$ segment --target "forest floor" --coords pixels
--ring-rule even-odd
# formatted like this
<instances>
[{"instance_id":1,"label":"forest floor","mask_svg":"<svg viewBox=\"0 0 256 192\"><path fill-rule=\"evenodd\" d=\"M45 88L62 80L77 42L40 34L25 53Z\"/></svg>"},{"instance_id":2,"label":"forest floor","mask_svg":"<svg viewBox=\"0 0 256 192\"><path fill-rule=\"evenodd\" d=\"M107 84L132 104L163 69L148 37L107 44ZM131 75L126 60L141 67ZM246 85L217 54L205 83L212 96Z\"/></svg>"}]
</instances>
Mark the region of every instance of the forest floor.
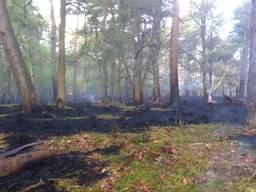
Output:
<instances>
[{"instance_id":1,"label":"forest floor","mask_svg":"<svg viewBox=\"0 0 256 192\"><path fill-rule=\"evenodd\" d=\"M175 126L176 118L175 110L168 106L139 106L116 104L106 106L98 105L81 105L60 109L50 106L36 109L29 115L20 113L17 106L8 105L0 107L0 153L7 151L25 144L37 141L44 141L44 143L28 149L28 151L35 151L43 148L62 149L64 153L47 159L41 163L9 176L0 178L0 192L7 192L55 192L101 192L180 192L206 191L221 192L256 191L256 132L247 129L243 126L246 115L246 108L240 104L225 104L221 103L207 104L193 101L187 102L183 101L180 110L181 126Z\"/></svg>"}]
</instances>

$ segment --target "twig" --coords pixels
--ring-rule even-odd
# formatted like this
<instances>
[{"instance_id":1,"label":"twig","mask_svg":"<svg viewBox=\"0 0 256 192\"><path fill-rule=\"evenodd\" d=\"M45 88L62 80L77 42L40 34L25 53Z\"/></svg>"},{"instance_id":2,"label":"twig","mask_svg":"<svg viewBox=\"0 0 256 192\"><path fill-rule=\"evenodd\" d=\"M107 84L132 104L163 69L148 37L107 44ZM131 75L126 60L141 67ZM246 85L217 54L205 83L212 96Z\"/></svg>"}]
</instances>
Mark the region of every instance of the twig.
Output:
<instances>
[{"instance_id":1,"label":"twig","mask_svg":"<svg viewBox=\"0 0 256 192\"><path fill-rule=\"evenodd\" d=\"M41 186L45 184L43 180L41 178L40 180L37 184L27 187L20 192L28 192Z\"/></svg>"}]
</instances>

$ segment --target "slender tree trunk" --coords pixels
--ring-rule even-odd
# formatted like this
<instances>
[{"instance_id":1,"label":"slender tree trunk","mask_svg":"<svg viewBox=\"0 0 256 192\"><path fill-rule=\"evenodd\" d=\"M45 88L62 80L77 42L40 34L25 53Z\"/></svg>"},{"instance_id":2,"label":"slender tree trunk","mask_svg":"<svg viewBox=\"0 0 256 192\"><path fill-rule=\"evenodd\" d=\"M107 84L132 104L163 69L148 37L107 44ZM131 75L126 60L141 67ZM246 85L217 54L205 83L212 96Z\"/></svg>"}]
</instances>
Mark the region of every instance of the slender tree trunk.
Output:
<instances>
[{"instance_id":1,"label":"slender tree trunk","mask_svg":"<svg viewBox=\"0 0 256 192\"><path fill-rule=\"evenodd\" d=\"M202 62L203 80L203 96L205 101L208 102L209 96L208 87L209 89L208 78L208 68L207 55L206 38L206 28L207 30L206 21L206 16L207 12L205 3L203 0L202 2L201 9L202 7L201 14L201 20L200 31L200 35L202 46Z\"/></svg>"},{"instance_id":2,"label":"slender tree trunk","mask_svg":"<svg viewBox=\"0 0 256 192\"><path fill-rule=\"evenodd\" d=\"M104 14L102 24L102 31L101 29L102 37L100 39L100 43L102 55L102 61L101 59L102 69L102 81L103 79L102 86L102 103L107 103L108 101L108 76L107 63L106 54L105 37L105 33L107 18L108 15L107 10L107 4L104 11Z\"/></svg>"},{"instance_id":3,"label":"slender tree trunk","mask_svg":"<svg viewBox=\"0 0 256 192\"><path fill-rule=\"evenodd\" d=\"M73 85L72 89L73 95L73 102L76 103L77 101L77 72L78 56L77 50L78 38L78 33L79 19L79 15L77 15L77 21L75 34L74 41L73 59Z\"/></svg>"},{"instance_id":4,"label":"slender tree trunk","mask_svg":"<svg viewBox=\"0 0 256 192\"><path fill-rule=\"evenodd\" d=\"M208 90L208 65L207 60L206 49L206 45L205 32L203 31L205 31L203 28L202 37L201 35L202 40L202 44L203 48L202 54L203 60L202 59L203 75L203 96L206 102L208 102L209 95Z\"/></svg>"},{"instance_id":5,"label":"slender tree trunk","mask_svg":"<svg viewBox=\"0 0 256 192\"><path fill-rule=\"evenodd\" d=\"M18 88L21 99L21 103L24 111L29 112L31 111L37 100L36 93L27 67L24 60L20 49L16 39L15 36L13 28L12 28L6 5L6 1L4 0L0 0L0 38L1 38L6 55L12 69L16 82L17 88Z\"/></svg>"},{"instance_id":6,"label":"slender tree trunk","mask_svg":"<svg viewBox=\"0 0 256 192\"><path fill-rule=\"evenodd\" d=\"M41 104L45 104L45 86L44 71L44 63L42 62L40 62L40 102ZM42 61L42 57L40 49L39 48L40 60L41 61Z\"/></svg>"},{"instance_id":7,"label":"slender tree trunk","mask_svg":"<svg viewBox=\"0 0 256 192\"><path fill-rule=\"evenodd\" d=\"M170 75L171 75L170 79L170 83L171 87L170 86L171 95L170 100L171 98L171 104L176 107L178 107L179 101L179 93L178 74L178 43L179 23L179 0L173 0L173 16L172 21L171 40L171 45L170 64L170 68L171 72Z\"/></svg>"},{"instance_id":8,"label":"slender tree trunk","mask_svg":"<svg viewBox=\"0 0 256 192\"><path fill-rule=\"evenodd\" d=\"M249 70L248 86L247 90L248 110L248 118L249 124L252 128L256 128L256 83L255 85L256 79L256 19L255 21L256 15L256 0L252 0L252 4L250 22L250 42L249 61L250 65Z\"/></svg>"},{"instance_id":9,"label":"slender tree trunk","mask_svg":"<svg viewBox=\"0 0 256 192\"><path fill-rule=\"evenodd\" d=\"M161 30L162 10L162 0L154 0L154 5L153 9L154 9L153 28L153 45L151 49L152 51L151 50L153 69L153 102L155 103L159 103L161 99L160 89L159 70L159 55L161 44Z\"/></svg>"},{"instance_id":10,"label":"slender tree trunk","mask_svg":"<svg viewBox=\"0 0 256 192\"><path fill-rule=\"evenodd\" d=\"M124 85L124 96L125 100L128 100L129 98L129 80L128 79L130 78L126 77L125 76Z\"/></svg>"},{"instance_id":11,"label":"slender tree trunk","mask_svg":"<svg viewBox=\"0 0 256 192\"><path fill-rule=\"evenodd\" d=\"M115 69L115 64L116 63L112 62L111 67L111 83L110 88L111 96L111 100L114 101L115 97L115 75L117 71Z\"/></svg>"},{"instance_id":12,"label":"slender tree trunk","mask_svg":"<svg viewBox=\"0 0 256 192\"><path fill-rule=\"evenodd\" d=\"M102 67L103 83L102 81L103 85L103 88L102 86L103 90L101 91L103 91L102 96L102 103L107 103L108 101L108 78L107 65L106 61L105 56L103 56L104 58L103 57Z\"/></svg>"},{"instance_id":13,"label":"slender tree trunk","mask_svg":"<svg viewBox=\"0 0 256 192\"><path fill-rule=\"evenodd\" d=\"M51 8L51 70L52 86L52 90L53 100L56 101L57 99L57 72L56 68L57 64L57 54L56 50L57 44L56 29L56 25L54 13L54 7L53 0L50 0Z\"/></svg>"},{"instance_id":14,"label":"slender tree trunk","mask_svg":"<svg viewBox=\"0 0 256 192\"><path fill-rule=\"evenodd\" d=\"M83 79L82 83L83 81L82 85L83 83L83 88L82 92L83 96L87 94L87 81L86 76L87 78L87 72L86 67L84 67L83 72Z\"/></svg>"},{"instance_id":15,"label":"slender tree trunk","mask_svg":"<svg viewBox=\"0 0 256 192\"><path fill-rule=\"evenodd\" d=\"M212 102L212 98L214 93L213 90L213 74L212 65L212 61L211 63L210 61L208 70L209 78L208 93L207 103L208 102Z\"/></svg>"},{"instance_id":16,"label":"slender tree trunk","mask_svg":"<svg viewBox=\"0 0 256 192\"><path fill-rule=\"evenodd\" d=\"M60 99L63 101L65 101L65 99L66 84L65 79L65 41L65 35L66 17L66 0L61 0L61 5L60 12L61 22L59 32L59 48L58 67L58 92L57 90L58 99Z\"/></svg>"},{"instance_id":17,"label":"slender tree trunk","mask_svg":"<svg viewBox=\"0 0 256 192\"><path fill-rule=\"evenodd\" d=\"M248 68L248 63L249 47L249 36L246 32L244 40L243 47L240 60L240 78L239 89L238 93L240 98L244 98L245 96L246 79Z\"/></svg>"},{"instance_id":18,"label":"slender tree trunk","mask_svg":"<svg viewBox=\"0 0 256 192\"><path fill-rule=\"evenodd\" d=\"M122 76L121 69L122 71L121 66L121 65L119 61L119 59L117 64L118 68L118 83L117 84L118 88L118 92L117 90L118 94L118 99L120 103L122 100L122 79L123 81Z\"/></svg>"}]
</instances>

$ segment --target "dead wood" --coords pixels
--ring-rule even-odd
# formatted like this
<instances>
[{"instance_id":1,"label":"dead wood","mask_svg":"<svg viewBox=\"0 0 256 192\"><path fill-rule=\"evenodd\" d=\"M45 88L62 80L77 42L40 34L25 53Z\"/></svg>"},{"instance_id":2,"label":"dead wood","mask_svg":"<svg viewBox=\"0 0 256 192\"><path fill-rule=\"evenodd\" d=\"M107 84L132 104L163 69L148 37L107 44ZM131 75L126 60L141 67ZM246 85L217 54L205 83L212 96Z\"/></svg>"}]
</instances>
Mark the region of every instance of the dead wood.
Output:
<instances>
[{"instance_id":1,"label":"dead wood","mask_svg":"<svg viewBox=\"0 0 256 192\"><path fill-rule=\"evenodd\" d=\"M28 192L34 190L39 187L45 184L43 180L41 178L39 182L39 183L36 184L31 186L27 187L20 192Z\"/></svg>"},{"instance_id":2,"label":"dead wood","mask_svg":"<svg viewBox=\"0 0 256 192\"><path fill-rule=\"evenodd\" d=\"M16 172L20 171L26 168L39 163L48 158L62 153L62 151L61 150L57 150L43 149L45 150L36 151L22 154L12 157L11 157L0 159L0 177L4 177Z\"/></svg>"},{"instance_id":3,"label":"dead wood","mask_svg":"<svg viewBox=\"0 0 256 192\"><path fill-rule=\"evenodd\" d=\"M3 158L4 158L16 155L17 153L23 150L33 146L42 144L44 142L38 141L40 142L36 142L28 144L22 146L7 152L0 154L0 159Z\"/></svg>"}]
</instances>

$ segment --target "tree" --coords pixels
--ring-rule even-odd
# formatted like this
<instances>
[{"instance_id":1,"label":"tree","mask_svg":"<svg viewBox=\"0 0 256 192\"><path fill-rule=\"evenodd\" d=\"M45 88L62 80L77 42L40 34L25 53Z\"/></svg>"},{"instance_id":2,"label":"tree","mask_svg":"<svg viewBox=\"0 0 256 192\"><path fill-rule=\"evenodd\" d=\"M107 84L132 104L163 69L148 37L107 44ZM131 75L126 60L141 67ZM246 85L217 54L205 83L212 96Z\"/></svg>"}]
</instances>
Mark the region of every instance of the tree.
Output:
<instances>
[{"instance_id":1,"label":"tree","mask_svg":"<svg viewBox=\"0 0 256 192\"><path fill-rule=\"evenodd\" d=\"M12 69L18 90L21 98L21 102L23 110L27 112L30 112L37 101L36 93L33 85L32 80L27 67L26 65L19 46L16 39L14 31L11 24L6 5L6 1L5 0L1 0L0 3L0 38L1 38L6 55Z\"/></svg>"},{"instance_id":2,"label":"tree","mask_svg":"<svg viewBox=\"0 0 256 192\"><path fill-rule=\"evenodd\" d=\"M59 47L58 66L58 81L57 92L57 96L58 100L60 99L63 101L65 101L65 91L66 87L65 76L65 60L66 62L65 55L65 35L66 17L66 0L61 0L60 3L60 14L61 20L59 32Z\"/></svg>"},{"instance_id":3,"label":"tree","mask_svg":"<svg viewBox=\"0 0 256 192\"><path fill-rule=\"evenodd\" d=\"M248 83L247 94L248 116L249 125L253 128L256 128L256 84L255 86L256 78L256 20L255 22L256 14L256 0L252 0L251 14L250 19L250 42L249 61L250 66L249 69Z\"/></svg>"},{"instance_id":4,"label":"tree","mask_svg":"<svg viewBox=\"0 0 256 192\"><path fill-rule=\"evenodd\" d=\"M76 28L74 36L74 40L73 57L73 85L72 89L73 97L73 102L76 103L77 101L77 72L78 56L78 47L77 49L78 45L78 35L79 19L79 15L77 15L77 19Z\"/></svg>"},{"instance_id":5,"label":"tree","mask_svg":"<svg viewBox=\"0 0 256 192\"><path fill-rule=\"evenodd\" d=\"M108 10L108 3L106 2L103 6L103 19L101 25L101 31L100 46L102 54L101 59L101 67L103 81L102 84L102 103L107 103L108 101L108 79L109 81L107 66L107 48L105 42L105 35L107 22Z\"/></svg>"},{"instance_id":6,"label":"tree","mask_svg":"<svg viewBox=\"0 0 256 192\"><path fill-rule=\"evenodd\" d=\"M56 73L57 59L57 55L56 50L57 44L56 29L56 25L54 13L54 7L53 0L50 0L51 8L51 37L50 35L51 43L51 70L52 86L52 90L53 100L56 101L57 99L57 82Z\"/></svg>"},{"instance_id":7,"label":"tree","mask_svg":"<svg viewBox=\"0 0 256 192\"><path fill-rule=\"evenodd\" d=\"M178 43L179 23L179 0L174 0L173 3L173 14L172 21L171 40L171 44L170 63L170 71L171 71L170 75L170 79L171 103L173 106L177 107L179 102L179 94L178 75Z\"/></svg>"},{"instance_id":8,"label":"tree","mask_svg":"<svg viewBox=\"0 0 256 192\"><path fill-rule=\"evenodd\" d=\"M249 1L245 1L245 2L242 6L237 8L234 13L235 17L234 19L236 22L234 29L232 34L233 42L236 42L238 50L236 50L240 52L240 56L239 67L240 67L239 76L240 76L239 81L238 96L241 98L245 98L246 85L248 73L249 52L249 20L250 14L248 10L250 10L250 3Z\"/></svg>"},{"instance_id":9,"label":"tree","mask_svg":"<svg viewBox=\"0 0 256 192\"><path fill-rule=\"evenodd\" d=\"M153 3L153 27L152 31L153 41L151 48L152 65L153 69L153 100L155 103L159 103L161 99L160 89L159 70L159 54L161 46L161 30L162 10L162 0L154 0Z\"/></svg>"}]
</instances>

